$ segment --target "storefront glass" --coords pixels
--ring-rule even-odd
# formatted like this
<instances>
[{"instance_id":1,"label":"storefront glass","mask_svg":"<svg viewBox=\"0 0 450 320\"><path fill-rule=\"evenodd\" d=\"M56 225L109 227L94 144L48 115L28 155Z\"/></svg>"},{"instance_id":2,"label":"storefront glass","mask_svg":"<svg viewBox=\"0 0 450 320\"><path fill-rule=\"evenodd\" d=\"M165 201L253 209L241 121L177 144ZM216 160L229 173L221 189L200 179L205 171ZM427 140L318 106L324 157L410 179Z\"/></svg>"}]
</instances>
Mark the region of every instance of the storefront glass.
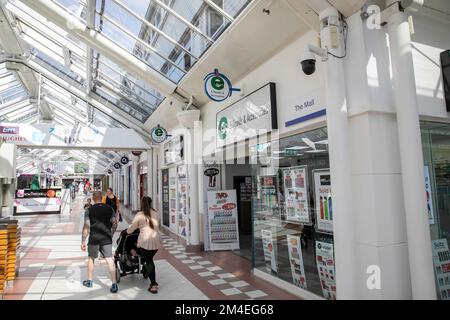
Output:
<instances>
[{"instance_id":1,"label":"storefront glass","mask_svg":"<svg viewBox=\"0 0 450 320\"><path fill-rule=\"evenodd\" d=\"M450 235L450 124L446 124L429 122L422 122L421 125L424 160L424 172L428 204L428 215L432 242L433 258L435 273L438 298L444 300L450 300L450 253L449 249Z\"/></svg>"},{"instance_id":2,"label":"storefront glass","mask_svg":"<svg viewBox=\"0 0 450 320\"><path fill-rule=\"evenodd\" d=\"M258 161L258 164L253 166L253 222L254 268L267 273L327 299L335 299L336 293L334 263L333 230L333 218L327 132L326 127L316 130L281 139L279 141L252 147L252 162Z\"/></svg>"}]
</instances>

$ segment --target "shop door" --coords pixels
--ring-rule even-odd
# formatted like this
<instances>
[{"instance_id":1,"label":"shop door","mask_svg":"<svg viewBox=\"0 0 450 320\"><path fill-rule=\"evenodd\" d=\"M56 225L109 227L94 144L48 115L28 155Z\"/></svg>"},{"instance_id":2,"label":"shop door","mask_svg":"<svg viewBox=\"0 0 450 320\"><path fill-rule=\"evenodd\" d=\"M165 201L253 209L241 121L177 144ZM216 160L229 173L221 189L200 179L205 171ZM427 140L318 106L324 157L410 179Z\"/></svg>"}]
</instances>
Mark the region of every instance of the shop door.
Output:
<instances>
[{"instance_id":1,"label":"shop door","mask_svg":"<svg viewBox=\"0 0 450 320\"><path fill-rule=\"evenodd\" d=\"M251 223L252 225L251 216L251 208L252 186L252 176L234 176L233 179L233 186L236 191L237 195L238 203L238 215L239 231L241 235L251 234Z\"/></svg>"}]
</instances>

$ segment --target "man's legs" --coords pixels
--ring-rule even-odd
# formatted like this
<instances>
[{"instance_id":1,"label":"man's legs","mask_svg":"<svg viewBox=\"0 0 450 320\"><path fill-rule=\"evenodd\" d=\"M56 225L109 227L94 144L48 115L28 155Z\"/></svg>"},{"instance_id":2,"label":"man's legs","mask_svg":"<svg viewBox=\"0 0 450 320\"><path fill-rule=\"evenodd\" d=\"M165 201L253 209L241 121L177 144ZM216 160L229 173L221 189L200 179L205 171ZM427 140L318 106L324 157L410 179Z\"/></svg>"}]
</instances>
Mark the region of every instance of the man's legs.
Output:
<instances>
[{"instance_id":1,"label":"man's legs","mask_svg":"<svg viewBox=\"0 0 450 320\"><path fill-rule=\"evenodd\" d=\"M87 266L88 276L88 280L91 280L92 282L93 278L94 262L94 258L90 257L89 256Z\"/></svg>"},{"instance_id":2,"label":"man's legs","mask_svg":"<svg viewBox=\"0 0 450 320\"><path fill-rule=\"evenodd\" d=\"M111 277L112 283L117 283L116 274L116 268L113 259L110 257L106 257L108 258L105 258L108 268L109 272Z\"/></svg>"},{"instance_id":3,"label":"man's legs","mask_svg":"<svg viewBox=\"0 0 450 320\"><path fill-rule=\"evenodd\" d=\"M106 245L100 246L100 252L103 258L105 258L111 278L112 282L111 290L109 290L113 293L117 293L118 289L117 281L116 276L116 269L113 258L112 257L112 244L108 244L110 245Z\"/></svg>"}]
</instances>

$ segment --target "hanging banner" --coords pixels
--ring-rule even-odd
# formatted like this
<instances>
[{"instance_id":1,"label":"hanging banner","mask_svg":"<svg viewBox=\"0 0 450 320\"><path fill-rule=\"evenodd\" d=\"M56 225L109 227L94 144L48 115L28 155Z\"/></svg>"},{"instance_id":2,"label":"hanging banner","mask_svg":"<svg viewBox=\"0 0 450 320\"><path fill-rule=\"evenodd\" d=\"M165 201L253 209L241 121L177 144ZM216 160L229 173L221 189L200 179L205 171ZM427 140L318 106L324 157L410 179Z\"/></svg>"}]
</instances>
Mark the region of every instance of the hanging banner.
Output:
<instances>
[{"instance_id":1,"label":"hanging banner","mask_svg":"<svg viewBox=\"0 0 450 320\"><path fill-rule=\"evenodd\" d=\"M433 200L431 183L429 170L429 166L424 166L424 170L425 184L427 203L429 224L434 224L435 222L434 213Z\"/></svg>"},{"instance_id":2,"label":"hanging banner","mask_svg":"<svg viewBox=\"0 0 450 320\"><path fill-rule=\"evenodd\" d=\"M326 299L335 300L336 298L336 289L335 272L334 255L333 244L325 242L317 241L316 244L316 260L320 281L322 289L323 295Z\"/></svg>"},{"instance_id":3,"label":"hanging banner","mask_svg":"<svg viewBox=\"0 0 450 320\"><path fill-rule=\"evenodd\" d=\"M216 102L221 102L232 96L233 91L239 91L241 89L233 88L232 84L228 77L221 73L220 73L218 69L214 69L214 72L209 73L204 79L204 89L206 94L208 98Z\"/></svg>"},{"instance_id":4,"label":"hanging banner","mask_svg":"<svg viewBox=\"0 0 450 320\"><path fill-rule=\"evenodd\" d=\"M306 165L301 167L292 167L283 170L283 178L285 194L285 199L286 221L308 224L310 223L309 204L307 184L307 174Z\"/></svg>"},{"instance_id":5,"label":"hanging banner","mask_svg":"<svg viewBox=\"0 0 450 320\"><path fill-rule=\"evenodd\" d=\"M440 296L442 300L450 300L450 253L447 240L446 238L442 239L434 240L432 242L433 257L433 261L435 269L435 273Z\"/></svg>"},{"instance_id":6,"label":"hanging banner","mask_svg":"<svg viewBox=\"0 0 450 320\"><path fill-rule=\"evenodd\" d=\"M187 168L185 165L177 167L178 175L178 235L186 239L188 235L188 206L187 202L188 196L187 170Z\"/></svg>"},{"instance_id":7,"label":"hanging banner","mask_svg":"<svg viewBox=\"0 0 450 320\"><path fill-rule=\"evenodd\" d=\"M220 190L220 165L215 162L217 161L211 161L205 160L203 166L203 194L207 194L210 191ZM207 218L206 218L208 210L208 201L207 197L204 197L204 203L203 203L205 215L203 222L205 230L204 237L205 235L204 244L204 251L210 251L209 226L209 222Z\"/></svg>"},{"instance_id":8,"label":"hanging banner","mask_svg":"<svg viewBox=\"0 0 450 320\"><path fill-rule=\"evenodd\" d=\"M333 220L332 197L332 190L331 185L330 170L321 171L321 170L314 171L315 195L316 210L317 220L317 230L329 233L333 233Z\"/></svg>"},{"instance_id":9,"label":"hanging banner","mask_svg":"<svg viewBox=\"0 0 450 320\"><path fill-rule=\"evenodd\" d=\"M303 256L302 258L301 238L297 236L287 235L287 239L289 258L291 269L292 277L294 285L304 289L307 289L306 279L305 274Z\"/></svg>"},{"instance_id":10,"label":"hanging banner","mask_svg":"<svg viewBox=\"0 0 450 320\"><path fill-rule=\"evenodd\" d=\"M272 233L270 230L262 229L261 231L262 241L264 256L266 267L268 273L277 273L277 267L276 256L275 252L276 250L273 239Z\"/></svg>"},{"instance_id":11,"label":"hanging banner","mask_svg":"<svg viewBox=\"0 0 450 320\"><path fill-rule=\"evenodd\" d=\"M209 232L210 250L239 250L239 244L238 223L237 214L237 203L236 190L221 190L219 191L211 191L207 193L208 203L208 211L207 218L209 226Z\"/></svg>"}]
</instances>

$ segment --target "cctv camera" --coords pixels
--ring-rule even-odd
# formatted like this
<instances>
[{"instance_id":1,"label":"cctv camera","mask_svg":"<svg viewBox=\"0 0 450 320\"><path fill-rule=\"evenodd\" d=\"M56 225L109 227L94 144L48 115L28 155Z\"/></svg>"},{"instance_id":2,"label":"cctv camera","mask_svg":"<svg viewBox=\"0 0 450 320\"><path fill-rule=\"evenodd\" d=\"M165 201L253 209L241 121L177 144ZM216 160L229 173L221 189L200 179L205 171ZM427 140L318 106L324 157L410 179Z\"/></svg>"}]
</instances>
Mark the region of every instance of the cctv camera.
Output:
<instances>
[{"instance_id":1,"label":"cctv camera","mask_svg":"<svg viewBox=\"0 0 450 320\"><path fill-rule=\"evenodd\" d=\"M309 75L313 74L316 70L316 55L317 55L322 58L322 61L326 61L327 57L327 51L321 48L316 47L311 45L307 45L304 50L304 51L301 63L303 72L307 75Z\"/></svg>"},{"instance_id":2,"label":"cctv camera","mask_svg":"<svg viewBox=\"0 0 450 320\"><path fill-rule=\"evenodd\" d=\"M314 73L316 69L316 59L313 53L309 51L306 51L303 56L301 63L303 72L307 75L310 75Z\"/></svg>"}]
</instances>

